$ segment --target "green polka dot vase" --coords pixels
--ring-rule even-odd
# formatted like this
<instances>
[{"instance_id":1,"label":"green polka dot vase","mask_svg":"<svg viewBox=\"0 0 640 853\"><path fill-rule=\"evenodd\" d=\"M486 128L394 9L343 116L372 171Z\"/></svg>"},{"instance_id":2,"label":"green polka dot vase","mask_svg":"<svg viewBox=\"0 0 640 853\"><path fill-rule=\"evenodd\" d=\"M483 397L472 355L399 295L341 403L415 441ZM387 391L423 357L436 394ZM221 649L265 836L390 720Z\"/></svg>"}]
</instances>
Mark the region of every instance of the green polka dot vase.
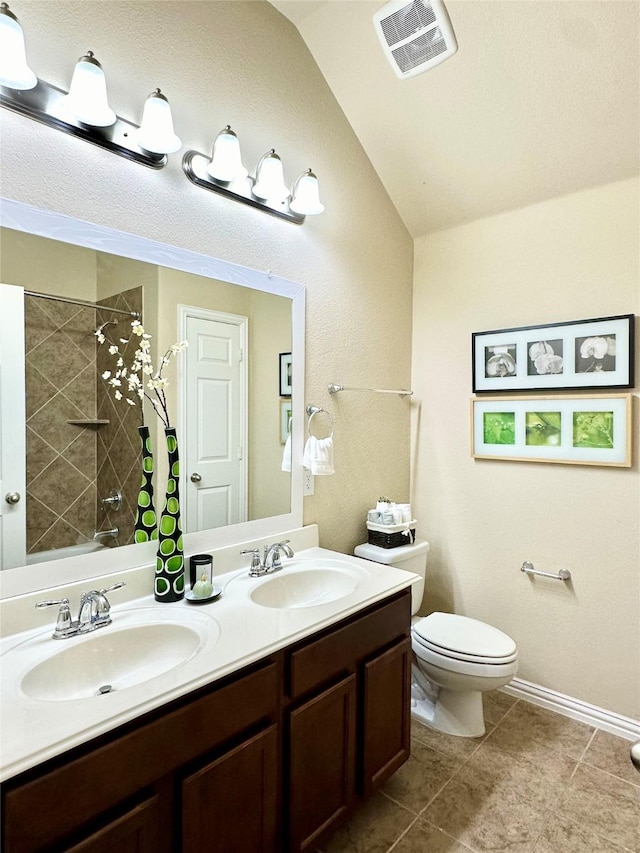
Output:
<instances>
[{"instance_id":1,"label":"green polka dot vase","mask_svg":"<svg viewBox=\"0 0 640 853\"><path fill-rule=\"evenodd\" d=\"M150 440L149 428L141 425L138 429L142 445L142 476L140 488L138 495L134 533L134 539L136 543L158 539L156 513L154 505L154 493L152 480L154 467L154 463Z\"/></svg>"},{"instance_id":2,"label":"green polka dot vase","mask_svg":"<svg viewBox=\"0 0 640 853\"><path fill-rule=\"evenodd\" d=\"M179 459L178 446L175 428L167 428L165 432L168 454L169 467L164 505L158 524L158 540L154 592L156 601L170 603L183 599L185 582L183 540L181 527L179 489Z\"/></svg>"}]
</instances>

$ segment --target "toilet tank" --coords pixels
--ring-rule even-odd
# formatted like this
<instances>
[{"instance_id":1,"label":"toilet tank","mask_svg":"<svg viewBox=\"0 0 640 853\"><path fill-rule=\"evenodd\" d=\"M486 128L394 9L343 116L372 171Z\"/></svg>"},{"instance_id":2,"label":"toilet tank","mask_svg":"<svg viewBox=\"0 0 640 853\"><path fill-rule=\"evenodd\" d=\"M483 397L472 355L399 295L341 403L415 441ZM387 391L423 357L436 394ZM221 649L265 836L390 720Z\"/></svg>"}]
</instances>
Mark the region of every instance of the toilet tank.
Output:
<instances>
[{"instance_id":1,"label":"toilet tank","mask_svg":"<svg viewBox=\"0 0 640 853\"><path fill-rule=\"evenodd\" d=\"M387 549L367 543L361 544L354 549L355 556L408 571L419 575L421 580L412 585L412 616L418 612L423 599L429 543L423 540L416 540L413 544Z\"/></svg>"}]
</instances>

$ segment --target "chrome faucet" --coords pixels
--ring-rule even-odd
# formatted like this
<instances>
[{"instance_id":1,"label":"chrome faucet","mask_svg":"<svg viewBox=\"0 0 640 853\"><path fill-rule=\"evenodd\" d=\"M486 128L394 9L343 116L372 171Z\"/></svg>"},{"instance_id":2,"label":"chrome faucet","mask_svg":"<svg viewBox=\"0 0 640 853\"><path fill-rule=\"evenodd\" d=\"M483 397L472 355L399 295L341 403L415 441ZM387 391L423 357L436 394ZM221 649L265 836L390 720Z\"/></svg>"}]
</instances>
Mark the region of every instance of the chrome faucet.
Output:
<instances>
[{"instance_id":1,"label":"chrome faucet","mask_svg":"<svg viewBox=\"0 0 640 853\"><path fill-rule=\"evenodd\" d=\"M262 560L259 549L250 549L241 551L240 554L251 554L252 556L249 572L249 577L259 577L278 570L282 568L281 555L282 551L289 559L295 555L289 544L290 539L264 546Z\"/></svg>"},{"instance_id":2,"label":"chrome faucet","mask_svg":"<svg viewBox=\"0 0 640 853\"><path fill-rule=\"evenodd\" d=\"M59 600L45 600L38 602L35 606L39 609L55 605L60 605L55 628L52 635L53 639L64 639L88 633L110 624L112 620L110 614L110 603L105 594L125 586L125 582L119 582L106 589L94 590L81 593L79 612L77 620L72 619L68 598L63 598Z\"/></svg>"}]
</instances>

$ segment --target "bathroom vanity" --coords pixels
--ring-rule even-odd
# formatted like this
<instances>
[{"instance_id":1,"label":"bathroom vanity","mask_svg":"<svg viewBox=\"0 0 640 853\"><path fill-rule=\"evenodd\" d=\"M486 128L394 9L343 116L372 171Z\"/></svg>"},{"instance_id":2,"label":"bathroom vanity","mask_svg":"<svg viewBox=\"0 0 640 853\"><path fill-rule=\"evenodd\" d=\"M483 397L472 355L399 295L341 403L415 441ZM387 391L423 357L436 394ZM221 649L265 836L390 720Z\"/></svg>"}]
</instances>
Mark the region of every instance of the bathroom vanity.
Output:
<instances>
[{"instance_id":1,"label":"bathroom vanity","mask_svg":"<svg viewBox=\"0 0 640 853\"><path fill-rule=\"evenodd\" d=\"M340 572L341 563L359 580L353 590L328 603L256 606L255 600L264 600L264 579L249 579L245 570L229 573L220 602L195 608L183 602L178 605L188 616L208 610L214 615L220 636L211 649L167 674L113 694L64 702L24 701L15 730L27 731L53 715L52 730L58 737L55 754L47 759L46 736L33 736L40 746L11 765L23 769L5 779L2 796L2 848L6 853L134 851L141 853L218 851L222 853L279 853L312 850L409 756L409 723L411 574L315 548L286 563L273 590L296 588L295 573L314 578L313 570ZM113 623L99 633L117 630L119 610L113 606ZM142 695L153 707L140 713ZM155 683L160 698L148 699ZM12 736L5 725L3 739Z\"/></svg>"}]
</instances>

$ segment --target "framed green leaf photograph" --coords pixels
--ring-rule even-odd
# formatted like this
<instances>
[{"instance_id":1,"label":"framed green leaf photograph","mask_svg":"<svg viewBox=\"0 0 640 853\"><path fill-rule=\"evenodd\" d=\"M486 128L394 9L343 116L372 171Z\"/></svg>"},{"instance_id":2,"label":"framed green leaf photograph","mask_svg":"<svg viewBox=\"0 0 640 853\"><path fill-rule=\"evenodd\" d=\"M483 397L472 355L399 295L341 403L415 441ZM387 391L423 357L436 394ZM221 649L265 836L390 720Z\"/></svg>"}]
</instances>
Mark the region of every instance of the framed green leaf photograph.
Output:
<instances>
[{"instance_id":1,"label":"framed green leaf photograph","mask_svg":"<svg viewBox=\"0 0 640 853\"><path fill-rule=\"evenodd\" d=\"M569 396L485 397L471 400L471 454L475 458L626 467L631 467L631 425L632 397L629 393L592 396Z\"/></svg>"}]
</instances>

